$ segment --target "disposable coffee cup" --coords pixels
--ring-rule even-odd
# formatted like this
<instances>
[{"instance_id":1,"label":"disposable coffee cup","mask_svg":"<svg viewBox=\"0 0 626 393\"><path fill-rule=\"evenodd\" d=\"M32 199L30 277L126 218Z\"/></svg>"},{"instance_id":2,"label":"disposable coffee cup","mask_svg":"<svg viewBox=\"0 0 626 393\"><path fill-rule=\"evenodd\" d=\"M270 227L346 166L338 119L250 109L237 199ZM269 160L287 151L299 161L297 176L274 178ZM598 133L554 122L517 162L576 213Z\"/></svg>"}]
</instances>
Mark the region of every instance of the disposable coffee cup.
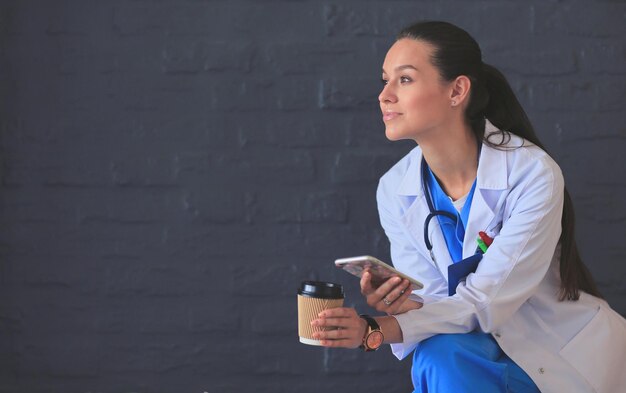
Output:
<instances>
[{"instance_id":1,"label":"disposable coffee cup","mask_svg":"<svg viewBox=\"0 0 626 393\"><path fill-rule=\"evenodd\" d=\"M333 330L333 327L316 327L310 325L311 321L318 318L318 314L324 310L332 308L342 307L344 300L343 288L341 285L327 282L315 281L303 281L298 291L298 330L300 342L310 345L321 345L320 341L312 338L315 332Z\"/></svg>"}]
</instances>

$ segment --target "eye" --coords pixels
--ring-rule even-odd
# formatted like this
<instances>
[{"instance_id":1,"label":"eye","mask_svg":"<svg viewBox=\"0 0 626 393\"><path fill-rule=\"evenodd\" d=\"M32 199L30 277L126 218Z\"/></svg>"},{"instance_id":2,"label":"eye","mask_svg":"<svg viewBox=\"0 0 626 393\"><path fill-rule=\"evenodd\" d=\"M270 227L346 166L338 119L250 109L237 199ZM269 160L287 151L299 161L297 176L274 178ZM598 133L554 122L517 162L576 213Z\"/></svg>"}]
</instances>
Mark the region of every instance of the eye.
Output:
<instances>
[{"instance_id":1,"label":"eye","mask_svg":"<svg viewBox=\"0 0 626 393\"><path fill-rule=\"evenodd\" d=\"M384 79L385 78L381 78L381 84L384 86L388 84L388 80Z\"/></svg>"},{"instance_id":2,"label":"eye","mask_svg":"<svg viewBox=\"0 0 626 393\"><path fill-rule=\"evenodd\" d=\"M408 83L412 81L412 79L406 76L402 76L400 79L400 83Z\"/></svg>"}]
</instances>

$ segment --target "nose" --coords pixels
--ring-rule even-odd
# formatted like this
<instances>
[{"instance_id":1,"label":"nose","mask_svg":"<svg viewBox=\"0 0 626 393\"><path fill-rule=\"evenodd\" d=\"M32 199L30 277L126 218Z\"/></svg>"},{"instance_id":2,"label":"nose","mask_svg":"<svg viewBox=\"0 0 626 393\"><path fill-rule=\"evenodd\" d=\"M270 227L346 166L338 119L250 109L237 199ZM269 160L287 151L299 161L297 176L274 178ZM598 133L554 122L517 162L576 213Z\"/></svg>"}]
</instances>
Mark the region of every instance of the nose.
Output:
<instances>
[{"instance_id":1,"label":"nose","mask_svg":"<svg viewBox=\"0 0 626 393\"><path fill-rule=\"evenodd\" d=\"M379 102L382 103L393 103L397 101L397 97L391 86L391 84L387 83L388 84L384 85L382 90L380 94L379 95Z\"/></svg>"}]
</instances>

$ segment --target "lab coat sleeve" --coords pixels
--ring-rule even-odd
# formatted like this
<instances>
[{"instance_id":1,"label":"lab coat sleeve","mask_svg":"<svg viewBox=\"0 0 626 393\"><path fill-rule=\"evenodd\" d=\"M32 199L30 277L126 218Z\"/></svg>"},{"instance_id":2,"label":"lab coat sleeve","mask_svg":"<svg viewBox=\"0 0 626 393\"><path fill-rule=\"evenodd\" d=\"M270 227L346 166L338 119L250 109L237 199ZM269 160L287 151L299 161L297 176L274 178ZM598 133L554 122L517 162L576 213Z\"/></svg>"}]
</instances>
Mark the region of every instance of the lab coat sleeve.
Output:
<instances>
[{"instance_id":1,"label":"lab coat sleeve","mask_svg":"<svg viewBox=\"0 0 626 393\"><path fill-rule=\"evenodd\" d=\"M392 198L398 198L382 179L377 190L377 200L380 222L390 243L390 249L391 259L396 269L416 279L424 285L422 289L413 293L426 303L447 296L447 283L437 268L417 250L411 241L411 237L405 233L402 225L398 221L402 211L391 207L397 207L398 203Z\"/></svg>"},{"instance_id":2,"label":"lab coat sleeve","mask_svg":"<svg viewBox=\"0 0 626 393\"><path fill-rule=\"evenodd\" d=\"M504 217L501 231L485 254L476 272L467 276L466 282L460 284L455 295L425 305L419 309L395 316L403 333L403 343L392 347L394 354L400 358L405 357L423 340L436 334L447 333L467 333L478 327L485 332L493 332L514 313L536 290L547 273L561 233L561 223L564 183L560 169L548 156L540 157L528 155L523 158L529 163L515 172L516 178L512 178L511 189L506 198L508 217Z\"/></svg>"}]
</instances>

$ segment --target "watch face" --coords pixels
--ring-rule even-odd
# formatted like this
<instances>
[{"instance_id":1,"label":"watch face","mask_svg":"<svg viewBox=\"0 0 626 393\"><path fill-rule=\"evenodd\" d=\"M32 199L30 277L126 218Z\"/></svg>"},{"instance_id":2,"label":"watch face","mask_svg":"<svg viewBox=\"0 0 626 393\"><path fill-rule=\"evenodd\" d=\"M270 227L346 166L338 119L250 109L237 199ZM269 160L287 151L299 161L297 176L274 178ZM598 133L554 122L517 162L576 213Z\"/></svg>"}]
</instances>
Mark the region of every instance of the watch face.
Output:
<instances>
[{"instance_id":1,"label":"watch face","mask_svg":"<svg viewBox=\"0 0 626 393\"><path fill-rule=\"evenodd\" d=\"M380 347L382 345L384 337L381 331L373 331L367 336L366 343L367 347L371 349L376 349Z\"/></svg>"}]
</instances>

